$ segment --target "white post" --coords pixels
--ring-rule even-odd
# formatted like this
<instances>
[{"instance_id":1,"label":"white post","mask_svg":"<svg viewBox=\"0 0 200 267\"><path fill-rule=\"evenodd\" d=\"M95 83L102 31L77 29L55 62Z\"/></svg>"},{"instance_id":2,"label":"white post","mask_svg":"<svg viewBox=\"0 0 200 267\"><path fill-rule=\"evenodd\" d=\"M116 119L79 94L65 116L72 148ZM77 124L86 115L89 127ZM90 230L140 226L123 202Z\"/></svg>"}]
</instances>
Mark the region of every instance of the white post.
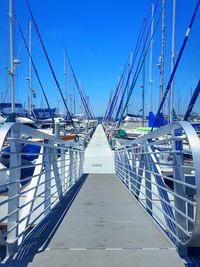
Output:
<instances>
[{"instance_id":1,"label":"white post","mask_svg":"<svg viewBox=\"0 0 200 267\"><path fill-rule=\"evenodd\" d=\"M65 183L65 172L66 174L65 169L65 156L66 150L65 152L65 147L62 143L61 148L61 182L64 194L65 194L66 190Z\"/></svg>"},{"instance_id":2,"label":"white post","mask_svg":"<svg viewBox=\"0 0 200 267\"><path fill-rule=\"evenodd\" d=\"M51 169L51 159L49 154L53 153L53 150L47 147L46 147L44 151L45 151L44 161L45 163L45 186L44 200L45 198L44 205L44 211L45 209L44 215L47 215L49 213L51 206L50 208L51 202ZM49 145L51 145L51 142L46 143Z\"/></svg>"},{"instance_id":3,"label":"white post","mask_svg":"<svg viewBox=\"0 0 200 267\"><path fill-rule=\"evenodd\" d=\"M56 121L54 125L55 129L54 128L55 132L55 136L56 138L60 138L60 122Z\"/></svg>"},{"instance_id":4,"label":"white post","mask_svg":"<svg viewBox=\"0 0 200 267\"><path fill-rule=\"evenodd\" d=\"M9 182L10 184L8 192L8 200L9 198L8 207L8 214L13 214L8 217L8 224L7 228L8 232L11 231L8 235L7 237L8 247L7 251L8 255L12 255L16 247L17 243L16 244L16 239L18 236L18 228L17 224L19 219L19 213L18 209L19 205L20 179L20 170L19 166L21 166L21 154L19 154L20 150L20 144L14 140L20 138L19 126L18 129L12 129L11 131L11 135L12 141L10 147L10 167ZM16 227L12 230L10 230L14 227Z\"/></svg>"},{"instance_id":5,"label":"white post","mask_svg":"<svg viewBox=\"0 0 200 267\"><path fill-rule=\"evenodd\" d=\"M74 152L72 148L69 150L69 170L68 175L69 173L68 184L68 185L69 190L72 186L74 181Z\"/></svg>"}]
</instances>

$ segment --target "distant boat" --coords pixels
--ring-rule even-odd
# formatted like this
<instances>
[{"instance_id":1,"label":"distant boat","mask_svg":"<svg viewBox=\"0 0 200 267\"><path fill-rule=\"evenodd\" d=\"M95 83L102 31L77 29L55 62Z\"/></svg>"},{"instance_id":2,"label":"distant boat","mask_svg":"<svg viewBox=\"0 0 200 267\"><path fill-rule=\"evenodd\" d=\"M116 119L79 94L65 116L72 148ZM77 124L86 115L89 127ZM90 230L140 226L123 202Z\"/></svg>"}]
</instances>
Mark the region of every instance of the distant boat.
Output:
<instances>
[{"instance_id":1,"label":"distant boat","mask_svg":"<svg viewBox=\"0 0 200 267\"><path fill-rule=\"evenodd\" d=\"M27 125L32 126L34 125L35 121L30 118L29 118L27 110L25 109L21 103L15 103L15 118L16 122L22 123ZM12 104L8 102L9 103L0 103L0 123L3 123L9 119L9 117L12 113Z\"/></svg>"},{"instance_id":2,"label":"distant boat","mask_svg":"<svg viewBox=\"0 0 200 267\"><path fill-rule=\"evenodd\" d=\"M12 103L0 103L0 115L4 117L6 117L12 113L11 104ZM20 103L15 103L15 112L16 116L21 117L26 117L28 116L28 112L24 109L22 104Z\"/></svg>"}]
</instances>

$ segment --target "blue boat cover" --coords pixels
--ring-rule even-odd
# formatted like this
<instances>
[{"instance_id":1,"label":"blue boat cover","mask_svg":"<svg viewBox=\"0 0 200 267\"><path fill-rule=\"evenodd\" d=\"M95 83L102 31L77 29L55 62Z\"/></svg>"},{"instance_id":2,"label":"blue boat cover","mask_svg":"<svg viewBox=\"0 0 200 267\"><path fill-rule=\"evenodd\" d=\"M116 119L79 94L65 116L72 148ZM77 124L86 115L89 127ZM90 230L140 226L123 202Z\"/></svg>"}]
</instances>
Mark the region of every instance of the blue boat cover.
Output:
<instances>
[{"instance_id":1,"label":"blue boat cover","mask_svg":"<svg viewBox=\"0 0 200 267\"><path fill-rule=\"evenodd\" d=\"M168 123L166 119L164 117L162 112L160 113L158 118L154 126L155 118L155 116L153 112L151 112L153 111L149 112L149 121L148 126L150 127L154 127L158 128L162 126L167 124Z\"/></svg>"}]
</instances>

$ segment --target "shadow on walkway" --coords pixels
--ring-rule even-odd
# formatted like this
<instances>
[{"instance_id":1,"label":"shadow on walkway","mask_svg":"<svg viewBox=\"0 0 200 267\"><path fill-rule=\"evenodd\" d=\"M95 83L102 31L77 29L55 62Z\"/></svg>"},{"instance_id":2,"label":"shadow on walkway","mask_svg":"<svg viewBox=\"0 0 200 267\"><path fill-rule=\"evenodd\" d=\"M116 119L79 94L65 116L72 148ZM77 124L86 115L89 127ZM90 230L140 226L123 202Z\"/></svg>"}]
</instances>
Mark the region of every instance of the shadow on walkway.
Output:
<instances>
[{"instance_id":1,"label":"shadow on walkway","mask_svg":"<svg viewBox=\"0 0 200 267\"><path fill-rule=\"evenodd\" d=\"M36 254L44 251L52 239L63 220L67 213L76 196L87 178L88 174L84 174L79 180L68 192L62 199L50 212L45 220L38 224L35 228L32 233L30 233L24 241L20 249L15 255L14 259L8 259L3 265L1 262L0 266L25 267L31 262L32 262Z\"/></svg>"}]
</instances>

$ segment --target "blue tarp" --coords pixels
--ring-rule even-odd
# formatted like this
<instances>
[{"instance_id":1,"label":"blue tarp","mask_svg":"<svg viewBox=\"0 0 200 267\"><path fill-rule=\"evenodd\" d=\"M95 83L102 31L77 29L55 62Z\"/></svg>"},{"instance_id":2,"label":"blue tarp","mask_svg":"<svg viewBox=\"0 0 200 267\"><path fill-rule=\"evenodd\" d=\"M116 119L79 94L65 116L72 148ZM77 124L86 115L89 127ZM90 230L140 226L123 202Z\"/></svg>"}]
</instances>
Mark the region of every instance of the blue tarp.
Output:
<instances>
[{"instance_id":1,"label":"blue tarp","mask_svg":"<svg viewBox=\"0 0 200 267\"><path fill-rule=\"evenodd\" d=\"M149 127L153 127L153 126L157 128L159 128L159 127L167 124L168 123L166 119L164 118L163 113L160 113L158 118L154 126L155 118L155 116L153 112L151 112L153 111L149 112L149 121L148 125Z\"/></svg>"}]
</instances>

